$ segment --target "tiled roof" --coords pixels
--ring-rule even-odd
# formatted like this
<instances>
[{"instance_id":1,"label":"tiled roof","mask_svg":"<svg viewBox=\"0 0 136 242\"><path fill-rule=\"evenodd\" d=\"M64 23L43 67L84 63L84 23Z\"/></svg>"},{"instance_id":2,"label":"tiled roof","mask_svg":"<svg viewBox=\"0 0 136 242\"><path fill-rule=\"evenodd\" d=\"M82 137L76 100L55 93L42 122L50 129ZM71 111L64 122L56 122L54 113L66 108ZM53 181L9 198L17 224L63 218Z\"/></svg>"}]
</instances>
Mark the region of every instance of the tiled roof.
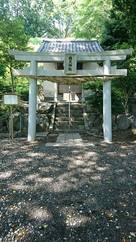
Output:
<instances>
[{"instance_id":1,"label":"tiled roof","mask_svg":"<svg viewBox=\"0 0 136 242\"><path fill-rule=\"evenodd\" d=\"M71 52L75 53L86 52L90 53L91 52L99 52L103 51L103 49L100 45L98 41L94 40L90 41L84 40L50 40L44 40L38 50L40 52L47 52L66 53Z\"/></svg>"}]
</instances>

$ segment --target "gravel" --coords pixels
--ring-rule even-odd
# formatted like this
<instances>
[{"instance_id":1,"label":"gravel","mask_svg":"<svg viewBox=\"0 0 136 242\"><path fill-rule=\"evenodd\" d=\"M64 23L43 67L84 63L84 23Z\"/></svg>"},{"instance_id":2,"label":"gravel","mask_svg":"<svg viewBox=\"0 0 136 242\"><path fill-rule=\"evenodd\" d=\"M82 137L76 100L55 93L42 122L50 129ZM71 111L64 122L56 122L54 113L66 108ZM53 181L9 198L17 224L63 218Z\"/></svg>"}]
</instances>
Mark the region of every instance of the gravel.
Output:
<instances>
[{"instance_id":1,"label":"gravel","mask_svg":"<svg viewBox=\"0 0 136 242\"><path fill-rule=\"evenodd\" d=\"M74 147L46 147L44 142L39 141L32 144L27 143L24 139L17 139L12 143L5 139L0 141L0 154L1 168L0 177L1 187L0 208L1 210L0 241L24 241L69 242L116 242L125 241L136 242L136 211L135 207L136 203L136 141L116 142L110 144L106 144L101 141L94 142L94 146Z\"/></svg>"}]
</instances>

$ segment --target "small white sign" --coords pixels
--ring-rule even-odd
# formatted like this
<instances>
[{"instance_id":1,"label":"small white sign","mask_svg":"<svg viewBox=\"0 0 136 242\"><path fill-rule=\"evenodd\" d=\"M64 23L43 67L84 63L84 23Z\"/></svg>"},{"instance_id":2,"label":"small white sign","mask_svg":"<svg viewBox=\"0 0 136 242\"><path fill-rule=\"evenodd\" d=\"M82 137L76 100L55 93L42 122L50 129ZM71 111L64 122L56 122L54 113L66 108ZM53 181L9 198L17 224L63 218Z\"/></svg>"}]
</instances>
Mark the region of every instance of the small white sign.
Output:
<instances>
[{"instance_id":1,"label":"small white sign","mask_svg":"<svg viewBox=\"0 0 136 242\"><path fill-rule=\"evenodd\" d=\"M65 54L65 55L64 70L65 74L69 75L72 74L76 74L77 68L77 58L76 54Z\"/></svg>"},{"instance_id":2,"label":"small white sign","mask_svg":"<svg viewBox=\"0 0 136 242\"><path fill-rule=\"evenodd\" d=\"M4 104L9 105L17 105L18 103L18 96L14 94L8 94L4 95Z\"/></svg>"}]
</instances>

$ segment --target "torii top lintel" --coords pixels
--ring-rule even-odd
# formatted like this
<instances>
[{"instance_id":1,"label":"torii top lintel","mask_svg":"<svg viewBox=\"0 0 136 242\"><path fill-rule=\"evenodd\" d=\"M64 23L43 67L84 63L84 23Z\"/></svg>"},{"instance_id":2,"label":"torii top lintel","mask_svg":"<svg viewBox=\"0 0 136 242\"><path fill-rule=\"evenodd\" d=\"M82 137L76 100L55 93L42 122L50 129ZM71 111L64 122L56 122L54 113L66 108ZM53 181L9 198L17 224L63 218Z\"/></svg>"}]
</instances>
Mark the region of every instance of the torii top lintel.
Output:
<instances>
[{"instance_id":1,"label":"torii top lintel","mask_svg":"<svg viewBox=\"0 0 136 242\"><path fill-rule=\"evenodd\" d=\"M10 55L14 56L15 59L20 61L31 62L31 66L22 70L14 70L13 73L15 76L26 77L36 79L50 80L56 82L62 82L66 79L72 82L72 80L80 82L84 82L90 80L90 78L98 77L102 78L103 77L111 78L119 76L127 76L127 69L117 69L117 66L111 66L111 61L118 61L125 60L128 55L132 55L133 50L131 49L104 51L100 45L97 41L75 40L45 40L40 47L37 52L28 52L12 50L9 51ZM47 70L46 65L43 67L38 67L37 62L50 63L64 62L64 70L57 70L55 69L51 70ZM95 68L91 68L79 70L77 70L77 62L94 62L97 64ZM103 64L102 66L98 66L101 61ZM106 71L108 66L108 72Z\"/></svg>"}]
</instances>

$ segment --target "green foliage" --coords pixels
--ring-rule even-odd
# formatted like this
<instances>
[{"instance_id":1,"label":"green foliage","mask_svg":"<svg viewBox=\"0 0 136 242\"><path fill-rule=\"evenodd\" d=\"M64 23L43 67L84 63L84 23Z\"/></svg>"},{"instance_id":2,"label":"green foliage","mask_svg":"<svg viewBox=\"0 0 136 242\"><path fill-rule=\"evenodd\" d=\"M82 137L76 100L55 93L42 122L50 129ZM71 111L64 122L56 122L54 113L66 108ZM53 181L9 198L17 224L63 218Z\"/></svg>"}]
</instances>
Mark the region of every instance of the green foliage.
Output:
<instances>
[{"instance_id":1,"label":"green foliage","mask_svg":"<svg viewBox=\"0 0 136 242\"><path fill-rule=\"evenodd\" d=\"M24 29L26 34L32 37L40 36L45 35L49 37L55 36L56 35L57 37L58 32L54 24L54 5L52 0L39 0L35 1L27 0L18 0L20 1L14 0L0 0L0 15L3 19L4 18L12 20L17 19L21 19L24 23Z\"/></svg>"},{"instance_id":2,"label":"green foliage","mask_svg":"<svg viewBox=\"0 0 136 242\"><path fill-rule=\"evenodd\" d=\"M103 105L103 85L102 81L96 79L95 81L91 81L85 84L84 85L84 89L87 89L91 91L89 96L86 98L86 102L91 105L94 110L100 113L102 113ZM112 85L112 113L116 115L116 114L120 113L124 113L124 99L122 93L122 89L120 88L117 88L116 84L113 80ZM118 86L120 87L120 85ZM119 85L119 82L118 83Z\"/></svg>"},{"instance_id":3,"label":"green foliage","mask_svg":"<svg viewBox=\"0 0 136 242\"><path fill-rule=\"evenodd\" d=\"M0 106L0 120L6 120L8 122L9 113L9 109L8 105L5 105L1 103Z\"/></svg>"},{"instance_id":4,"label":"green foliage","mask_svg":"<svg viewBox=\"0 0 136 242\"><path fill-rule=\"evenodd\" d=\"M6 72L6 66L5 65L1 63L0 66L0 76L4 77Z\"/></svg>"},{"instance_id":5,"label":"green foliage","mask_svg":"<svg viewBox=\"0 0 136 242\"><path fill-rule=\"evenodd\" d=\"M12 20L8 20L4 19L6 20L0 20L0 27L1 25L0 32L0 49L1 69L1 75L4 77L7 71L9 73L11 78L12 84L12 89L14 89L13 78L12 72L12 68L15 68L20 66L19 62L18 64L14 59L13 60L9 54L9 50L11 49L26 50L27 48L28 37L24 32L24 27L22 21L18 19Z\"/></svg>"},{"instance_id":6,"label":"green foliage","mask_svg":"<svg viewBox=\"0 0 136 242\"><path fill-rule=\"evenodd\" d=\"M4 83L4 81L1 81L0 84L0 100L2 100L3 96L3 94L10 93L12 90L11 85L7 84L9 83Z\"/></svg>"},{"instance_id":7,"label":"green foliage","mask_svg":"<svg viewBox=\"0 0 136 242\"><path fill-rule=\"evenodd\" d=\"M89 96L86 97L86 102L92 106L96 111L102 112L102 107L103 93L103 89L102 82L96 79L96 80L88 82L84 84L84 89L89 90L91 91Z\"/></svg>"},{"instance_id":8,"label":"green foliage","mask_svg":"<svg viewBox=\"0 0 136 242\"><path fill-rule=\"evenodd\" d=\"M21 11L19 12L19 16L24 20L25 32L31 36L33 37L38 36L40 37L41 36L44 34L48 33L49 38L50 37L54 34L52 14L53 8L53 2L50 0L45 0L47 1L40 0L32 2L31 0L22 0L20 1L21 7Z\"/></svg>"},{"instance_id":9,"label":"green foliage","mask_svg":"<svg viewBox=\"0 0 136 242\"><path fill-rule=\"evenodd\" d=\"M29 40L29 44L32 45L40 45L42 41L42 38L34 37L35 38L30 38Z\"/></svg>"},{"instance_id":10,"label":"green foliage","mask_svg":"<svg viewBox=\"0 0 136 242\"><path fill-rule=\"evenodd\" d=\"M54 0L54 23L57 29L58 29L59 39L60 37L62 38L69 37L73 35L72 29L75 19L76 10L78 6L78 0L64 0L66 1L60 0Z\"/></svg>"},{"instance_id":11,"label":"green foliage","mask_svg":"<svg viewBox=\"0 0 136 242\"><path fill-rule=\"evenodd\" d=\"M17 82L15 84L15 88L14 92L18 95L20 96L21 100L28 101L29 90L28 85L28 80L24 78L20 78L17 80L18 79L13 80ZM10 83L10 78L7 76L5 79L1 78L0 81L0 100L2 100L4 94L11 93L12 91L12 87Z\"/></svg>"},{"instance_id":12,"label":"green foliage","mask_svg":"<svg viewBox=\"0 0 136 242\"><path fill-rule=\"evenodd\" d=\"M4 53L6 53L7 56L8 54L8 50L11 49L17 49L22 50L26 49L27 44L28 40L28 38L24 32L24 28L23 23L21 20L17 19L15 20L4 20L6 21L1 20L0 23L1 26L0 31L0 44L1 54L4 58ZM10 57L5 56L7 59Z\"/></svg>"},{"instance_id":13,"label":"green foliage","mask_svg":"<svg viewBox=\"0 0 136 242\"><path fill-rule=\"evenodd\" d=\"M128 42L134 46L135 46L136 42L136 27L135 29L136 23L136 4L135 0L113 0L113 10L115 14L115 16L119 16L120 20L121 20L120 23L122 22L124 25L124 29L125 29L128 36L128 38L127 42Z\"/></svg>"},{"instance_id":14,"label":"green foliage","mask_svg":"<svg viewBox=\"0 0 136 242\"><path fill-rule=\"evenodd\" d=\"M104 38L105 34L105 23L109 18L110 11L111 7L111 0L80 0L77 8L76 15L75 23L73 27L73 31L74 31L76 37L89 39L93 38L101 40Z\"/></svg>"},{"instance_id":15,"label":"green foliage","mask_svg":"<svg viewBox=\"0 0 136 242\"><path fill-rule=\"evenodd\" d=\"M136 8L135 1L131 0L125 1L127 0L113 0L113 7L111 11L110 19L106 24L106 26L107 34L103 43L106 48L111 49L121 49L132 48L133 46L134 52L133 50L133 55L125 60L127 61L120 62L120 67L128 69L128 75L127 77L123 77L113 81L112 83L114 90L118 95L122 104L124 111L124 112L128 112L128 101L129 97L131 97L135 95L136 91L136 29L135 31L136 18L135 14Z\"/></svg>"},{"instance_id":16,"label":"green foliage","mask_svg":"<svg viewBox=\"0 0 136 242\"><path fill-rule=\"evenodd\" d=\"M136 91L136 77L124 77L120 78L118 80L114 80L112 84L115 91L118 95L119 97L120 95L120 99L125 113L126 112L127 114L128 110L128 101L129 97L131 97L135 95Z\"/></svg>"},{"instance_id":17,"label":"green foliage","mask_svg":"<svg viewBox=\"0 0 136 242\"><path fill-rule=\"evenodd\" d=\"M106 48L107 46L110 48L116 44L120 45L121 44L125 42L125 43L129 43L131 46L135 47L136 41L136 27L135 29L136 21L136 14L135 16L136 11L136 7L135 0L112 0L113 4L113 6L110 13L110 17L105 26L106 26L106 34L104 40L104 44Z\"/></svg>"},{"instance_id":18,"label":"green foliage","mask_svg":"<svg viewBox=\"0 0 136 242\"><path fill-rule=\"evenodd\" d=\"M16 90L16 93L20 96L21 100L28 101L29 92L28 81L25 79L21 78L19 82L17 82L15 92Z\"/></svg>"}]
</instances>

